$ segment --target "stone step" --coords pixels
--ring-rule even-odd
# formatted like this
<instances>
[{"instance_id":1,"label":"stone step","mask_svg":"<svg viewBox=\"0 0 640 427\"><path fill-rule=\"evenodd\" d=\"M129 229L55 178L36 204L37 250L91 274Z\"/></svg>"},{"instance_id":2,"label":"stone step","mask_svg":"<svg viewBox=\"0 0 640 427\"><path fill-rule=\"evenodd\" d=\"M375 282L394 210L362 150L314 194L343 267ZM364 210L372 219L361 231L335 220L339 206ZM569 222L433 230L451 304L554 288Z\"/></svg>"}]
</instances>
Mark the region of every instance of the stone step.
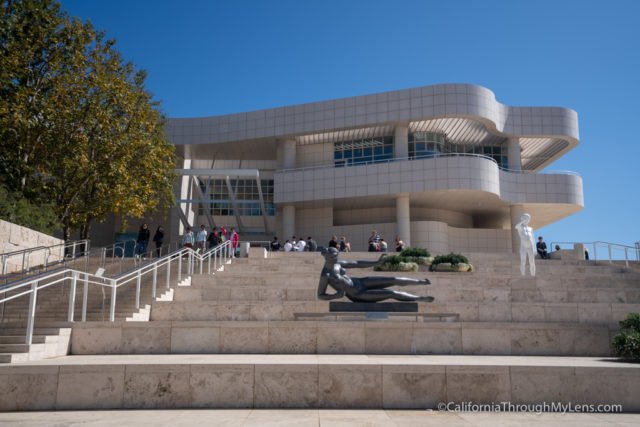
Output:
<instances>
[{"instance_id":1,"label":"stone step","mask_svg":"<svg viewBox=\"0 0 640 427\"><path fill-rule=\"evenodd\" d=\"M638 286L639 281L628 278L614 278L610 277L605 280L594 276L574 277L557 276L552 278L544 278L540 277L532 278L510 277L499 275L484 278L473 273L442 273L420 272L406 272L398 273L367 270L354 270L349 272L349 276L354 277L370 276L374 277L385 276L397 276L418 279L428 278L431 282L431 288L446 287L468 288L473 287L484 288L499 288L532 289L543 288L557 290L562 289L587 288L620 289L640 290ZM245 275L226 272L216 276L193 275L191 288L232 287L236 288L241 287L314 288L318 285L319 273L309 274L305 276L275 275L266 274L259 277L249 277Z\"/></svg>"},{"instance_id":2,"label":"stone step","mask_svg":"<svg viewBox=\"0 0 640 427\"><path fill-rule=\"evenodd\" d=\"M43 335L54 335L67 336L71 335L71 329L68 322L63 322L65 325L65 327L43 327L35 326L33 332L34 336ZM23 326L11 323L7 324L0 324L0 333L5 336L9 335L14 336L18 336L25 333L25 329Z\"/></svg>"},{"instance_id":3,"label":"stone step","mask_svg":"<svg viewBox=\"0 0 640 427\"><path fill-rule=\"evenodd\" d=\"M628 313L640 311L640 303L628 303L534 302L517 302L439 301L431 303L419 302L419 312L424 313L459 313L461 321L540 322L575 322L591 324L611 324L624 319ZM328 312L328 301L252 301L248 302L224 301L195 301L156 302L152 305L151 320L177 320L181 321L212 320L226 321L233 320L294 320L294 313L303 313Z\"/></svg>"},{"instance_id":4,"label":"stone step","mask_svg":"<svg viewBox=\"0 0 640 427\"><path fill-rule=\"evenodd\" d=\"M74 327L71 349L72 354L191 354L200 353L215 354L222 353L237 354L250 353L283 354L438 354L525 355L582 356L610 356L610 343L617 330L613 325L587 325L575 323L507 322L417 322L404 320L374 321L300 321L156 321L148 323L83 323Z\"/></svg>"},{"instance_id":5,"label":"stone step","mask_svg":"<svg viewBox=\"0 0 640 427\"><path fill-rule=\"evenodd\" d=\"M568 403L621 404L624 412L640 411L640 365L620 363L593 358L566 357L442 356L298 355L169 355L119 356L72 356L0 367L0 411L37 410L206 408L395 408L436 409L439 402L487 404L506 402L514 404Z\"/></svg>"},{"instance_id":6,"label":"stone step","mask_svg":"<svg viewBox=\"0 0 640 427\"><path fill-rule=\"evenodd\" d=\"M441 286L433 285L425 289L421 286L412 286L402 287L404 291L416 294L428 294L435 297L437 302L494 302L498 301L513 302L573 302L614 303L640 303L640 289L575 288L568 290L547 289L519 290L496 286L487 288L481 286L465 287ZM269 286L254 286L203 285L196 287L178 288L174 296L175 301L230 301L239 302L262 301L315 301L317 292L315 285L304 288L293 288Z\"/></svg>"},{"instance_id":7,"label":"stone step","mask_svg":"<svg viewBox=\"0 0 640 427\"><path fill-rule=\"evenodd\" d=\"M4 364L8 364L21 362L25 362L29 360L29 354L27 353L0 353L0 363Z\"/></svg>"},{"instance_id":8,"label":"stone step","mask_svg":"<svg viewBox=\"0 0 640 427\"><path fill-rule=\"evenodd\" d=\"M0 344L21 344L25 342L25 335L0 335ZM57 342L57 336L55 335L47 336L49 335L34 335L32 338L32 343L36 344L48 342ZM5 331L0 329L0 334Z\"/></svg>"}]
</instances>

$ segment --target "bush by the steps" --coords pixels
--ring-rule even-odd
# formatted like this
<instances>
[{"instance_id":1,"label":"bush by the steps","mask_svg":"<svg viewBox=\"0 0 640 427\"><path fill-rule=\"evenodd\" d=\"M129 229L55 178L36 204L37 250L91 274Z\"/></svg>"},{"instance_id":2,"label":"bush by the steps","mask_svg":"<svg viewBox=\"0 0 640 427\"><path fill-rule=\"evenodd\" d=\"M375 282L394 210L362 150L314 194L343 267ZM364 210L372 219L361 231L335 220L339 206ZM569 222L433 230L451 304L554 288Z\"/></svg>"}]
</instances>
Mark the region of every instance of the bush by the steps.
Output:
<instances>
[{"instance_id":1,"label":"bush by the steps","mask_svg":"<svg viewBox=\"0 0 640 427\"><path fill-rule=\"evenodd\" d=\"M620 333L613 338L613 347L615 355L621 357L640 362L640 313L634 312L636 313L629 313L625 320L619 322L620 324Z\"/></svg>"},{"instance_id":2,"label":"bush by the steps","mask_svg":"<svg viewBox=\"0 0 640 427\"><path fill-rule=\"evenodd\" d=\"M405 248L407 249L403 249L400 253L400 256L405 257L413 257L418 258L422 257L427 258L431 257L431 255L427 249L421 248Z\"/></svg>"},{"instance_id":3,"label":"bush by the steps","mask_svg":"<svg viewBox=\"0 0 640 427\"><path fill-rule=\"evenodd\" d=\"M473 266L469 262L468 258L463 255L454 253L448 253L450 254L436 256L431 263L430 266L430 271L449 272L464 272L473 271Z\"/></svg>"},{"instance_id":4,"label":"bush by the steps","mask_svg":"<svg viewBox=\"0 0 640 427\"><path fill-rule=\"evenodd\" d=\"M433 259L428 251L422 248L406 248L397 255L391 255L386 257L383 264L374 267L374 271L418 271L420 265L429 265Z\"/></svg>"}]
</instances>

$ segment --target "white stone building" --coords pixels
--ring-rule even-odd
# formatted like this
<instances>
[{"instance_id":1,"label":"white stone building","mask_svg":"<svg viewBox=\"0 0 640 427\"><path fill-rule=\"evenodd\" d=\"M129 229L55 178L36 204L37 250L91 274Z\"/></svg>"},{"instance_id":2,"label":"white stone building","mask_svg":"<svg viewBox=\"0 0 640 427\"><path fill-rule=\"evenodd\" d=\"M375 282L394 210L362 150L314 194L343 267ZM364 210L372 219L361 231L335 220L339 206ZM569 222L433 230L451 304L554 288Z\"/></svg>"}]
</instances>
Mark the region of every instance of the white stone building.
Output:
<instances>
[{"instance_id":1,"label":"white stone building","mask_svg":"<svg viewBox=\"0 0 640 427\"><path fill-rule=\"evenodd\" d=\"M577 112L561 107L513 107L499 103L490 89L468 84L444 84L215 117L169 119L168 136L184 161L178 193L179 207L172 215L172 234L182 233L183 225L237 226L245 239L263 240L277 234L282 242L293 236L313 236L320 245L326 245L332 235L346 236L355 250L365 250L368 236L374 228L389 242L390 250L397 235L413 247L425 247L433 252L470 251L508 252L512 250L512 223L525 211L532 214L532 226L537 229L583 209L582 178L573 172L539 173L579 143Z\"/></svg>"}]
</instances>

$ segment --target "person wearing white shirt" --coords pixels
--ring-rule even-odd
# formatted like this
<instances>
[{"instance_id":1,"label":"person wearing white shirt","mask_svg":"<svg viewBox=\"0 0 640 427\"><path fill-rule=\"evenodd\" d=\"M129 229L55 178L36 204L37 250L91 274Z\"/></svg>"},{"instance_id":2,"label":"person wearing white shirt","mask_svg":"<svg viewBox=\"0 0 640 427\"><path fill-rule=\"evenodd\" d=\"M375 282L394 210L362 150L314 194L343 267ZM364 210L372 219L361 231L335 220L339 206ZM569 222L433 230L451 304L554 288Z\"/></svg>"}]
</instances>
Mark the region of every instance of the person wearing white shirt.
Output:
<instances>
[{"instance_id":1,"label":"person wearing white shirt","mask_svg":"<svg viewBox=\"0 0 640 427\"><path fill-rule=\"evenodd\" d=\"M300 239L297 243L296 247L296 251L301 252L303 252L306 245L306 241L304 239Z\"/></svg>"},{"instance_id":2,"label":"person wearing white shirt","mask_svg":"<svg viewBox=\"0 0 640 427\"><path fill-rule=\"evenodd\" d=\"M289 240L287 240L284 245L284 251L287 252L291 252L293 247L293 246Z\"/></svg>"},{"instance_id":3,"label":"person wearing white shirt","mask_svg":"<svg viewBox=\"0 0 640 427\"><path fill-rule=\"evenodd\" d=\"M207 231L205 225L201 225L201 226L196 238L196 250L200 250L202 254L206 249Z\"/></svg>"}]
</instances>

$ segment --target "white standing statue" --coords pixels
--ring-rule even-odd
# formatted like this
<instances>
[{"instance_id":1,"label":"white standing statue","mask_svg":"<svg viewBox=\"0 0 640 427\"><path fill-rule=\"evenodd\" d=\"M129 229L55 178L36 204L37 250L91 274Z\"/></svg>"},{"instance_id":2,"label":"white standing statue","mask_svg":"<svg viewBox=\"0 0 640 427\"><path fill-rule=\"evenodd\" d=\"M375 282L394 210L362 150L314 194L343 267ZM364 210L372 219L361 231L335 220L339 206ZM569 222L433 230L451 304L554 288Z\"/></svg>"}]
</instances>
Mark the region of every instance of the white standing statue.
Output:
<instances>
[{"instance_id":1,"label":"white standing statue","mask_svg":"<svg viewBox=\"0 0 640 427\"><path fill-rule=\"evenodd\" d=\"M533 230L529 225L531 218L529 214L525 213L521 215L520 220L514 227L518 232L520 239L520 271L522 276L525 276L525 267L527 256L529 260L530 275L535 277L535 246Z\"/></svg>"}]
</instances>

